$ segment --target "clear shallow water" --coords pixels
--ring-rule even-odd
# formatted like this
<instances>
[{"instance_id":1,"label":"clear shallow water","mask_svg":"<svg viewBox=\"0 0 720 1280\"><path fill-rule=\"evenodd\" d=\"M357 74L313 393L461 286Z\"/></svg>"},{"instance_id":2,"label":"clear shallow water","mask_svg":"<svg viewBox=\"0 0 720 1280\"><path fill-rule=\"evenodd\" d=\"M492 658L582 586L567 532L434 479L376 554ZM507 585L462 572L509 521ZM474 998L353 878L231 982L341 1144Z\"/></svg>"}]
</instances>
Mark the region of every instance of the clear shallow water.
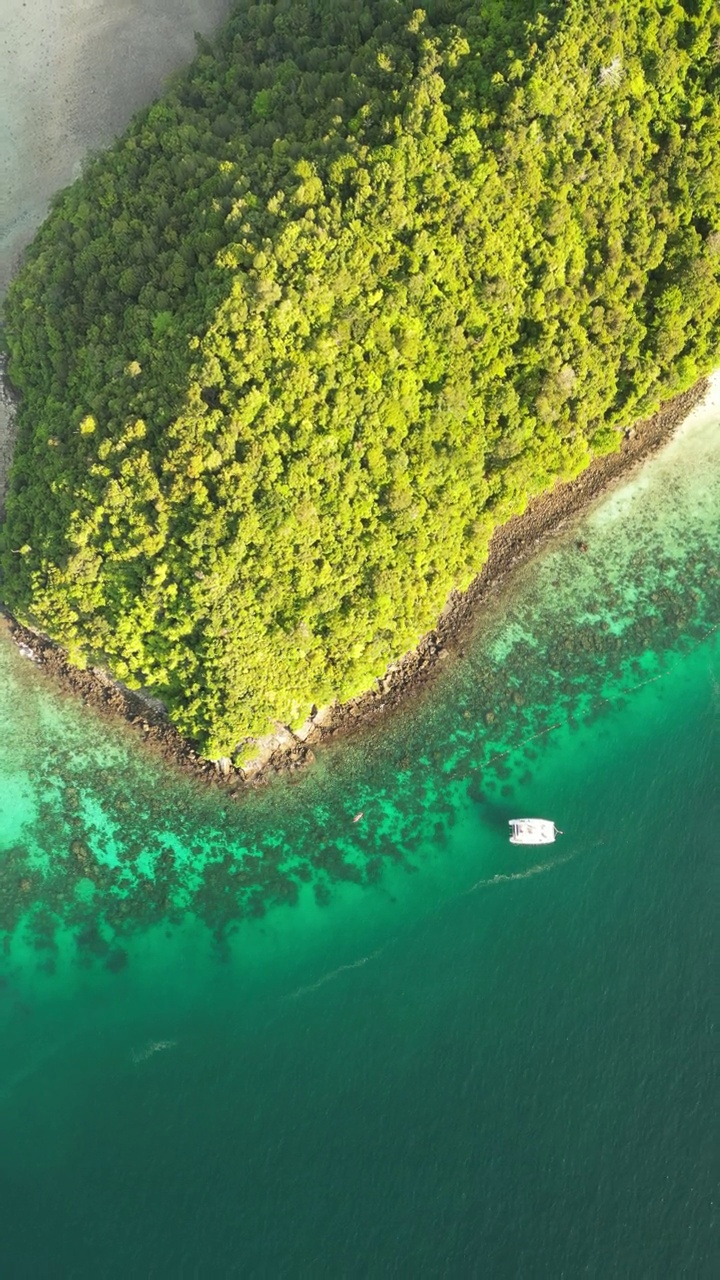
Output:
<instances>
[{"instance_id":1,"label":"clear shallow water","mask_svg":"<svg viewBox=\"0 0 720 1280\"><path fill-rule=\"evenodd\" d=\"M1 1267L12 1276L390 1275L639 1276L711 1275L710 927L719 810L716 768L720 722L720 446L716 421L695 428L519 576L456 665L418 708L371 738L325 755L298 784L258 795L236 807L161 775L132 738L51 692L41 676L6 644L0 645L0 924L4 929L0 1080ZM551 815L567 833L549 852L509 847L505 821L516 812Z\"/></svg>"}]
</instances>

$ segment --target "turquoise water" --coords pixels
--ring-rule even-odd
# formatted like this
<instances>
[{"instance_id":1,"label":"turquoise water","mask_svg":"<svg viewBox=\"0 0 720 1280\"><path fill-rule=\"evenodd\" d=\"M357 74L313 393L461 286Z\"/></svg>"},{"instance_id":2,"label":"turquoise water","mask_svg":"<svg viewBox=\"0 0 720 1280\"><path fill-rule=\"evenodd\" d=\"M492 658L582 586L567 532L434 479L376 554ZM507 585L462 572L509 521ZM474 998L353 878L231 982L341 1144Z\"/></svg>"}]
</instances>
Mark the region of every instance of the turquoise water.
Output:
<instances>
[{"instance_id":1,"label":"turquoise water","mask_svg":"<svg viewBox=\"0 0 720 1280\"><path fill-rule=\"evenodd\" d=\"M0 1271L13 1277L240 1276L710 1276L713 1191L710 931L720 810L716 769L720 723L720 445L716 420L695 426L500 592L464 656L416 707L358 743L323 753L311 773L234 804L164 773L131 736L59 694L0 636L0 924L4 939L0 985ZM550 850L512 848L506 818L527 812L553 817L566 833Z\"/></svg>"}]
</instances>

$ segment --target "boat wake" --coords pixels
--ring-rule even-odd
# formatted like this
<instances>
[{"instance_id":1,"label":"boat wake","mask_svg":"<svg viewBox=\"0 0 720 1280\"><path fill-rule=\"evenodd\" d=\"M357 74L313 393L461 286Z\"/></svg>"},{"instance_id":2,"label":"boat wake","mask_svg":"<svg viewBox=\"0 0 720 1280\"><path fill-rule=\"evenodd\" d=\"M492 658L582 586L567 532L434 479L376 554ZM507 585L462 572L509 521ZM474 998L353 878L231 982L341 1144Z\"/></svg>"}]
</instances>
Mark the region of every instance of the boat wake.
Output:
<instances>
[{"instance_id":1,"label":"boat wake","mask_svg":"<svg viewBox=\"0 0 720 1280\"><path fill-rule=\"evenodd\" d=\"M536 864L523 870L509 873L500 873L488 878L479 880L465 891L466 895L472 893L479 889L521 880L545 873L569 862L577 855L572 853L564 856Z\"/></svg>"},{"instance_id":2,"label":"boat wake","mask_svg":"<svg viewBox=\"0 0 720 1280\"><path fill-rule=\"evenodd\" d=\"M595 848L605 843L605 838L601 836L594 840L590 845L517 871L497 874L477 881L468 888L459 892L427 913L418 923L422 924L441 913L452 903L476 891L537 876L556 869L568 863L590 848ZM403 935L398 934L387 941L379 948L355 961L338 967L321 976L316 982L302 986L281 998L285 1001L298 999L319 989L344 973L364 966L378 957L401 939Z\"/></svg>"},{"instance_id":3,"label":"boat wake","mask_svg":"<svg viewBox=\"0 0 720 1280\"><path fill-rule=\"evenodd\" d=\"M288 1000L297 999L320 988L337 977L342 973L362 967L380 955L386 949L386 945L351 963L345 964L323 975L314 983L300 987L284 998Z\"/></svg>"},{"instance_id":4,"label":"boat wake","mask_svg":"<svg viewBox=\"0 0 720 1280\"><path fill-rule=\"evenodd\" d=\"M131 1055L133 1063L138 1064L145 1061L158 1052L169 1049L176 1046L178 1042L175 1040L162 1040L150 1042L143 1048L138 1050L133 1050Z\"/></svg>"}]
</instances>

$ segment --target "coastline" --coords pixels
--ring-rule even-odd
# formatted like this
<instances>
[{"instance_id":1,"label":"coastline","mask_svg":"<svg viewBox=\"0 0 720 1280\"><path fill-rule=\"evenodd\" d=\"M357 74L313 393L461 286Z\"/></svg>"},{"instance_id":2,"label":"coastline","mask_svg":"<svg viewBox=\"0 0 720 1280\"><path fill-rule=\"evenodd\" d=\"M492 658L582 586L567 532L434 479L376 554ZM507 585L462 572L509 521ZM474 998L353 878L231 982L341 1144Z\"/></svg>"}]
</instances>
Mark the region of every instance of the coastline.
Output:
<instances>
[{"instance_id":1,"label":"coastline","mask_svg":"<svg viewBox=\"0 0 720 1280\"><path fill-rule=\"evenodd\" d=\"M7 377L7 357L0 351L0 521L3 517L4 502L15 440L14 415L17 403L17 397Z\"/></svg>"},{"instance_id":2,"label":"coastline","mask_svg":"<svg viewBox=\"0 0 720 1280\"><path fill-rule=\"evenodd\" d=\"M452 591L434 629L424 635L415 649L390 665L369 690L344 703L323 708L296 733L284 728L258 742L258 755L243 768L236 768L229 760L211 761L200 756L170 723L162 704L140 692L132 691L97 666L81 670L70 665L61 646L19 623L0 603L0 626L15 642L22 654L50 676L57 686L108 717L128 723L165 762L237 796L270 782L279 775L293 775L314 761L314 746L355 736L421 697L445 662L462 657L470 633L480 620L482 605L495 596L514 571L618 483L627 477L674 436L692 411L702 405L711 389L717 396L717 375L700 379L692 388L666 402L655 414L626 431L619 452L598 458L574 481L559 484L530 503L525 513L500 526L493 535L487 562L465 592Z\"/></svg>"}]
</instances>

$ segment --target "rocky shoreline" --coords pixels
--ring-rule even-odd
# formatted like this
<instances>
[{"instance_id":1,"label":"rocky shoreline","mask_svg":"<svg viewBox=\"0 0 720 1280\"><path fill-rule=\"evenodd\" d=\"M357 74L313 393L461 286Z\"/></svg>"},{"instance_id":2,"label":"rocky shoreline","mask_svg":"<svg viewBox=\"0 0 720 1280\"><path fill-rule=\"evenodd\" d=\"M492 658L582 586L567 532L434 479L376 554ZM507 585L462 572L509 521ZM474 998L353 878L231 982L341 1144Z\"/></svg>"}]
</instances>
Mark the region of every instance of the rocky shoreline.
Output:
<instances>
[{"instance_id":1,"label":"rocky shoreline","mask_svg":"<svg viewBox=\"0 0 720 1280\"><path fill-rule=\"evenodd\" d=\"M14 416L18 398L7 376L7 357L0 351L0 521L3 515L5 494L14 445Z\"/></svg>"},{"instance_id":2,"label":"rocky shoreline","mask_svg":"<svg viewBox=\"0 0 720 1280\"><path fill-rule=\"evenodd\" d=\"M372 689L345 703L321 709L297 734L283 727L258 744L259 756L242 769L234 767L229 759L213 762L201 757L170 723L160 702L129 689L96 666L81 671L70 664L62 647L22 625L0 606L3 625L23 655L49 674L60 686L100 712L127 721L165 761L237 796L280 775L294 775L314 760L314 746L358 734L422 694L444 663L461 655L482 608L518 566L528 561L541 546L668 441L687 416L704 398L710 384L705 377L688 390L664 404L656 413L625 432L620 452L596 459L575 481L560 484L531 503L525 513L495 531L486 564L465 593L452 591L435 629L426 634L415 649L390 665ZM576 544L580 555L585 544Z\"/></svg>"}]
</instances>

